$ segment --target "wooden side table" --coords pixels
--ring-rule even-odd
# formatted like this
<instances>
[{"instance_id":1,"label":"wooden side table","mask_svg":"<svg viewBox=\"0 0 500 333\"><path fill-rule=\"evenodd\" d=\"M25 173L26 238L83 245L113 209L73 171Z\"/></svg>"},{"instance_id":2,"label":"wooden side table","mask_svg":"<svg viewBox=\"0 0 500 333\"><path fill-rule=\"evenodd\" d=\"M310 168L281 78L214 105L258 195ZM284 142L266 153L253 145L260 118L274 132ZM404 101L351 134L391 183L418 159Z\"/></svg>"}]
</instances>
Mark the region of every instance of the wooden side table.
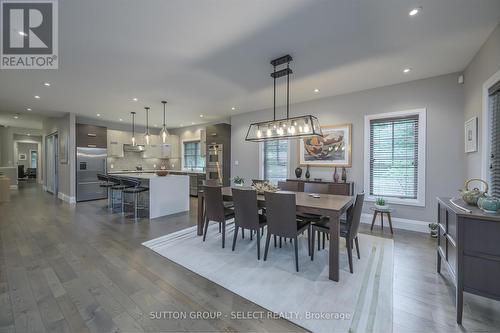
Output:
<instances>
[{"instance_id":1,"label":"wooden side table","mask_svg":"<svg viewBox=\"0 0 500 333\"><path fill-rule=\"evenodd\" d=\"M393 234L393 230L391 216L392 208L382 209L375 207L373 207L370 209L374 211L374 213L371 226L371 230L373 230L373 227L378 213L379 215L380 213L381 221L381 229L383 229L384 223L384 219L383 217L386 213L389 224L391 233L392 234Z\"/></svg>"}]
</instances>

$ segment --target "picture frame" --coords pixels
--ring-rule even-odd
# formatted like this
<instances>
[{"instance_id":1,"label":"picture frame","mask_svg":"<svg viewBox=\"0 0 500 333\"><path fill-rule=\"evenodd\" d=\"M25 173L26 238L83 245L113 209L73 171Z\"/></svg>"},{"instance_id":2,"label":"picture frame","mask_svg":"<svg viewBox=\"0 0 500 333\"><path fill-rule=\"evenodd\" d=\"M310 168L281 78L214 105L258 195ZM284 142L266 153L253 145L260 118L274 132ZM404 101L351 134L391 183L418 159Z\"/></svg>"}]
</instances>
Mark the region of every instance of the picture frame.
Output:
<instances>
[{"instance_id":1,"label":"picture frame","mask_svg":"<svg viewBox=\"0 0 500 333\"><path fill-rule=\"evenodd\" d=\"M465 153L468 153L477 152L478 148L477 144L478 136L477 127L478 129L478 117L473 117L465 122L464 128L465 132Z\"/></svg>"},{"instance_id":2,"label":"picture frame","mask_svg":"<svg viewBox=\"0 0 500 333\"><path fill-rule=\"evenodd\" d=\"M312 167L343 167L350 168L352 164L352 151L351 147L352 139L352 123L321 126L324 138L313 137L300 140L298 146L298 165L303 166L308 165Z\"/></svg>"},{"instance_id":3,"label":"picture frame","mask_svg":"<svg viewBox=\"0 0 500 333\"><path fill-rule=\"evenodd\" d=\"M27 158L26 154L19 154L18 159L18 160L23 161L27 160Z\"/></svg>"}]
</instances>

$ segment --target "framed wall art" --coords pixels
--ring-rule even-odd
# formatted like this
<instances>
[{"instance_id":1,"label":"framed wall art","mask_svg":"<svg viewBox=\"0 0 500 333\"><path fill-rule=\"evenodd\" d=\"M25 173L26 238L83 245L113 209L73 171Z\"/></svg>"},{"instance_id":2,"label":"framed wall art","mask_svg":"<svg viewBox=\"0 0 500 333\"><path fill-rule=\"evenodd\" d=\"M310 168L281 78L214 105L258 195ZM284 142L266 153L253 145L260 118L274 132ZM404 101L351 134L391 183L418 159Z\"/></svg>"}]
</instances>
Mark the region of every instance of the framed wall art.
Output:
<instances>
[{"instance_id":1,"label":"framed wall art","mask_svg":"<svg viewBox=\"0 0 500 333\"><path fill-rule=\"evenodd\" d=\"M344 124L340 125L335 125L321 126L324 137L315 137L305 138L299 141L299 150L298 154L299 158L299 165L303 166L306 165L324 167L351 167L351 158L352 124Z\"/></svg>"},{"instance_id":2,"label":"framed wall art","mask_svg":"<svg viewBox=\"0 0 500 333\"><path fill-rule=\"evenodd\" d=\"M465 152L467 153L476 152L478 148L477 147L477 139L478 135L477 131L478 117L474 117L465 122Z\"/></svg>"}]
</instances>

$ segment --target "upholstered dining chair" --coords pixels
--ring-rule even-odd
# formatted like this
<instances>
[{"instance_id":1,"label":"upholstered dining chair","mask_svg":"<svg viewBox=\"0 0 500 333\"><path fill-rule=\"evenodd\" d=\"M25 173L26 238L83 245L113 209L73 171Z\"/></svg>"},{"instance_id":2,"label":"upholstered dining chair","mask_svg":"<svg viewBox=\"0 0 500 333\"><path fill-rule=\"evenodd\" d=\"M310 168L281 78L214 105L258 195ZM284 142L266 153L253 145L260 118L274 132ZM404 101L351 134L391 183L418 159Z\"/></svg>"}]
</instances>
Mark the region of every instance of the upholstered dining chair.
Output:
<instances>
[{"instance_id":1,"label":"upholstered dining chair","mask_svg":"<svg viewBox=\"0 0 500 333\"><path fill-rule=\"evenodd\" d=\"M364 199L364 192L356 195L356 199L352 209L347 216L347 220L346 223L340 223L340 236L345 238L348 255L349 267L351 273L353 273L353 267L352 254L353 242L355 245L358 259L360 259L359 243L358 238L358 232ZM330 225L328 218L323 218L319 221L313 222L311 225L312 229L311 246L311 260L314 260L314 244L316 232L325 234L329 233ZM318 250L319 248L319 236L318 238Z\"/></svg>"},{"instance_id":2,"label":"upholstered dining chair","mask_svg":"<svg viewBox=\"0 0 500 333\"><path fill-rule=\"evenodd\" d=\"M234 206L235 220L234 236L233 238L232 251L236 250L235 249L237 239L238 231L241 227L242 231L249 228L251 235L255 230L257 241L257 259L260 260L260 241L263 234L264 227L266 226L266 217L259 213L259 209L257 201L257 194L255 190L251 189L239 189L233 188L232 190Z\"/></svg>"},{"instance_id":3,"label":"upholstered dining chair","mask_svg":"<svg viewBox=\"0 0 500 333\"><path fill-rule=\"evenodd\" d=\"M299 183L294 181L278 181L278 188L283 191L289 191L298 192L299 190Z\"/></svg>"},{"instance_id":4,"label":"upholstered dining chair","mask_svg":"<svg viewBox=\"0 0 500 333\"><path fill-rule=\"evenodd\" d=\"M311 252L309 239L310 235L309 221L298 220L296 216L296 204L295 193L279 193L265 192L267 227L266 244L265 246L264 261L266 261L268 252L271 235L292 239L294 244L295 252L295 261L296 271L299 272L298 257L298 235L307 229L308 233L308 246L309 252Z\"/></svg>"},{"instance_id":5,"label":"upholstered dining chair","mask_svg":"<svg viewBox=\"0 0 500 333\"><path fill-rule=\"evenodd\" d=\"M305 183L304 186L304 192L308 193L323 194L331 194L330 191L329 185L328 184L316 183Z\"/></svg>"},{"instance_id":6,"label":"upholstered dining chair","mask_svg":"<svg viewBox=\"0 0 500 333\"><path fill-rule=\"evenodd\" d=\"M222 248L226 247L225 246L225 241L226 221L232 219L234 216L234 210L224 206L223 198L222 193L222 187L218 186L203 186L203 192L205 200L205 223L204 230L203 241L205 241L207 233L208 226L210 221L219 223L219 227L222 231Z\"/></svg>"}]
</instances>

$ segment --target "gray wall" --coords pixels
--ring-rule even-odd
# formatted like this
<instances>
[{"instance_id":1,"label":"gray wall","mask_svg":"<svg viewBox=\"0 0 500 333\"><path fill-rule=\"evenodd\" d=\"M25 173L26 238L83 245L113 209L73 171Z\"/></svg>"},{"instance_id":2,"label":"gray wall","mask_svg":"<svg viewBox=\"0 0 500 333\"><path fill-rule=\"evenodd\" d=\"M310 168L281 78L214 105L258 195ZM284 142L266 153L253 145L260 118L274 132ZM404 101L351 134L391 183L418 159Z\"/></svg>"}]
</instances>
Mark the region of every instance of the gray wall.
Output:
<instances>
[{"instance_id":1,"label":"gray wall","mask_svg":"<svg viewBox=\"0 0 500 333\"><path fill-rule=\"evenodd\" d=\"M291 115L310 114L317 116L322 125L353 123L352 144L352 168L348 170L348 179L355 182L356 192L363 191L364 135L364 115L373 114L419 108L427 108L426 187L426 206L422 207L395 205L394 217L425 221L434 221L436 217L436 196L455 195L463 183L465 169L463 163L463 86L457 83L458 73L344 95L325 98L291 105ZM234 116L231 118L232 132L232 153L231 173L232 177L241 176L247 179L259 177L259 144L244 141L249 123L267 120L272 118L272 109ZM333 172L332 168L311 168L311 178L332 179ZM292 141L291 160L289 175L293 177L293 171L297 165L297 141ZM238 166L234 165L236 161L240 162ZM279 114L283 115L283 108Z\"/></svg>"},{"instance_id":2,"label":"gray wall","mask_svg":"<svg viewBox=\"0 0 500 333\"><path fill-rule=\"evenodd\" d=\"M482 160L481 156L482 152L482 134L484 129L482 127L482 94L483 84L500 69L500 23L467 67L464 73L465 79L465 88L464 92L465 100L465 120L477 116L479 121L478 134L478 151L473 153L468 153L465 158L466 162L466 174L467 178L481 178Z\"/></svg>"}]
</instances>

